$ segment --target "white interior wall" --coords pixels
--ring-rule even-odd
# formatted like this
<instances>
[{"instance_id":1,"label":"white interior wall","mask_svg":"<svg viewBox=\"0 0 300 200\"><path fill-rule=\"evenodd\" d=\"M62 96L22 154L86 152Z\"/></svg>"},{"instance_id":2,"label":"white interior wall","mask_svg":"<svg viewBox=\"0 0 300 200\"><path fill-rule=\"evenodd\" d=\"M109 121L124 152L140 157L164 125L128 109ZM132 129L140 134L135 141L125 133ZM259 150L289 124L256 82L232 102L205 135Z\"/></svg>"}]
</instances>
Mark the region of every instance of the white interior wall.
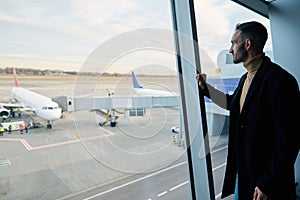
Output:
<instances>
[{"instance_id":1,"label":"white interior wall","mask_svg":"<svg viewBox=\"0 0 300 200\"><path fill-rule=\"evenodd\" d=\"M294 75L297 79L299 86L300 84L300 64L299 60L300 34L300 11L299 13L300 5L300 0L276 0L270 4L269 9L269 14L271 30L274 58L275 62L281 65Z\"/></svg>"},{"instance_id":2,"label":"white interior wall","mask_svg":"<svg viewBox=\"0 0 300 200\"><path fill-rule=\"evenodd\" d=\"M286 69L296 77L299 87L300 85L300 55L299 51L300 43L300 11L299 13L300 5L300 0L276 0L271 3L269 7L269 14L271 30L274 57L274 61L279 64ZM300 152L296 161L295 168L295 172L296 180L299 184L297 188L297 195L300 195L300 159ZM298 118L300 113L295 113Z\"/></svg>"}]
</instances>

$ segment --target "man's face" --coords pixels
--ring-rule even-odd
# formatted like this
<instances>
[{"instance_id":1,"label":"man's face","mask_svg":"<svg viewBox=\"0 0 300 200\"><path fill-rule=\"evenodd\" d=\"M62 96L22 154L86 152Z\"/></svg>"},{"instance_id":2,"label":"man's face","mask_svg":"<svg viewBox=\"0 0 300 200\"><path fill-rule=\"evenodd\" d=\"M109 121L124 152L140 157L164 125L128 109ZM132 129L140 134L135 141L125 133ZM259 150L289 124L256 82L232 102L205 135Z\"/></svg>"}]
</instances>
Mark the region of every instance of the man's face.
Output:
<instances>
[{"instance_id":1,"label":"man's face","mask_svg":"<svg viewBox=\"0 0 300 200\"><path fill-rule=\"evenodd\" d=\"M242 62L244 62L248 55L248 52L246 48L245 47L245 41L243 41L241 36L241 32L240 30L236 30L233 35L231 40L231 44L232 44L229 51L233 56L233 62L236 64Z\"/></svg>"}]
</instances>

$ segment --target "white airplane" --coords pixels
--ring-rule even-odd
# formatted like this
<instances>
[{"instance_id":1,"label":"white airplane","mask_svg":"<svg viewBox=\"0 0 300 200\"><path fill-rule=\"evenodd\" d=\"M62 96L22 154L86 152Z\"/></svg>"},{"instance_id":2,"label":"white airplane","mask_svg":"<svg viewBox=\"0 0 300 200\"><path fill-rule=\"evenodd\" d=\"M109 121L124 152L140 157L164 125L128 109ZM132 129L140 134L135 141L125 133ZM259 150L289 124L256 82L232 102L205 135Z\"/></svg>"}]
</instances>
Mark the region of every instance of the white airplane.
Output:
<instances>
[{"instance_id":1,"label":"white airplane","mask_svg":"<svg viewBox=\"0 0 300 200\"><path fill-rule=\"evenodd\" d=\"M6 104L2 103L2 106L8 109L16 108L16 106L20 108L24 108L33 112L35 115L44 120L47 121L47 128L52 128L53 121L58 119L61 118L62 109L61 109L57 103L53 101L49 98L40 94L36 93L24 88L20 87L18 82L15 67L13 70L14 75L15 87L12 88L12 92L14 99L20 104Z\"/></svg>"},{"instance_id":2,"label":"white airplane","mask_svg":"<svg viewBox=\"0 0 300 200\"><path fill-rule=\"evenodd\" d=\"M137 95L140 96L174 96L178 97L180 96L176 93L168 91L159 90L151 89L147 89L140 85L134 72L133 70L132 73L132 80L133 86L135 90ZM181 130L179 125L171 127L171 131L174 133L179 133Z\"/></svg>"},{"instance_id":3,"label":"white airplane","mask_svg":"<svg viewBox=\"0 0 300 200\"><path fill-rule=\"evenodd\" d=\"M173 92L161 90L149 89L144 88L142 85L140 85L134 72L133 70L131 74L132 76L132 81L134 89L135 90L137 95L140 96L177 96L179 95Z\"/></svg>"},{"instance_id":4,"label":"white airplane","mask_svg":"<svg viewBox=\"0 0 300 200\"><path fill-rule=\"evenodd\" d=\"M150 97L178 97L178 95L172 92L168 91L152 89L148 89L144 88L139 82L133 70L131 73L133 88L135 91L136 96L140 96L152 98ZM115 109L111 109L106 111L103 110L99 111L103 114L105 114L106 120L105 122L101 123L98 124L101 126L102 126L108 122L110 122L110 123L113 128L116 124L116 120L118 119L118 116L116 116L116 112L120 114L120 113L124 113L126 111L122 112L118 111ZM110 98L115 98L111 96L114 94L112 93L109 90L108 93ZM135 108L141 111L142 112L141 110L144 110L144 108Z\"/></svg>"}]
</instances>

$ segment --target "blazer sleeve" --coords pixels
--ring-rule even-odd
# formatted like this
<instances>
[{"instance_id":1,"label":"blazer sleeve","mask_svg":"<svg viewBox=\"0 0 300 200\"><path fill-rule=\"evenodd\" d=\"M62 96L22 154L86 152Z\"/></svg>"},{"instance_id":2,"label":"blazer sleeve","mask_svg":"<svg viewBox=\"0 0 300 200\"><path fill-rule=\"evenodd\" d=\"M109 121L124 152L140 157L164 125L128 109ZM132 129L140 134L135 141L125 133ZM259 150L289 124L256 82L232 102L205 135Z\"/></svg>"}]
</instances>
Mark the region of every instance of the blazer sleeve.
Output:
<instances>
[{"instance_id":1,"label":"blazer sleeve","mask_svg":"<svg viewBox=\"0 0 300 200\"><path fill-rule=\"evenodd\" d=\"M292 76L284 76L272 81L272 86L269 86L270 90L269 95L272 111L271 115L274 134L274 152L270 161L263 175L258 181L257 185L265 194L271 194L282 188L283 191L287 191L289 187L293 187L293 185L285 185L288 183L294 184L294 164L298 154L300 145L299 134L299 124L300 102L300 94L297 82Z\"/></svg>"},{"instance_id":2,"label":"blazer sleeve","mask_svg":"<svg viewBox=\"0 0 300 200\"><path fill-rule=\"evenodd\" d=\"M203 90L200 86L199 89L199 91L205 96L208 98L210 98L213 102L219 106L224 109L229 110L231 95L226 94L219 90L215 88L211 85L208 83L207 82Z\"/></svg>"}]
</instances>

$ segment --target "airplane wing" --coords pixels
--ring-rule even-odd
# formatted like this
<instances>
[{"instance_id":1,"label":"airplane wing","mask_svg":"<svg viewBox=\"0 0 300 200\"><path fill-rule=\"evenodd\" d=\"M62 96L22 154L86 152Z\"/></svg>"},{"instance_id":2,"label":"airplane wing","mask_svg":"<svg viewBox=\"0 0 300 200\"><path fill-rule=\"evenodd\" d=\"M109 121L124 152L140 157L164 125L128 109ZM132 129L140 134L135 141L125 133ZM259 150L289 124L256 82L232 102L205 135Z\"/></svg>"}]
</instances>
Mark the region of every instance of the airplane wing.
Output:
<instances>
[{"instance_id":1,"label":"airplane wing","mask_svg":"<svg viewBox=\"0 0 300 200\"><path fill-rule=\"evenodd\" d=\"M23 108L23 105L19 104L11 103L0 103L0 107L8 109L13 108Z\"/></svg>"},{"instance_id":2,"label":"airplane wing","mask_svg":"<svg viewBox=\"0 0 300 200\"><path fill-rule=\"evenodd\" d=\"M30 108L23 105L24 104L14 103L0 103L0 110L5 109L8 111L10 110L19 109L22 111L25 111L34 112L34 110Z\"/></svg>"},{"instance_id":3,"label":"airplane wing","mask_svg":"<svg viewBox=\"0 0 300 200\"><path fill-rule=\"evenodd\" d=\"M11 111L16 108L21 108L20 105L9 103L0 103L0 117L4 118L2 117L6 116L7 117L9 116Z\"/></svg>"}]
</instances>

